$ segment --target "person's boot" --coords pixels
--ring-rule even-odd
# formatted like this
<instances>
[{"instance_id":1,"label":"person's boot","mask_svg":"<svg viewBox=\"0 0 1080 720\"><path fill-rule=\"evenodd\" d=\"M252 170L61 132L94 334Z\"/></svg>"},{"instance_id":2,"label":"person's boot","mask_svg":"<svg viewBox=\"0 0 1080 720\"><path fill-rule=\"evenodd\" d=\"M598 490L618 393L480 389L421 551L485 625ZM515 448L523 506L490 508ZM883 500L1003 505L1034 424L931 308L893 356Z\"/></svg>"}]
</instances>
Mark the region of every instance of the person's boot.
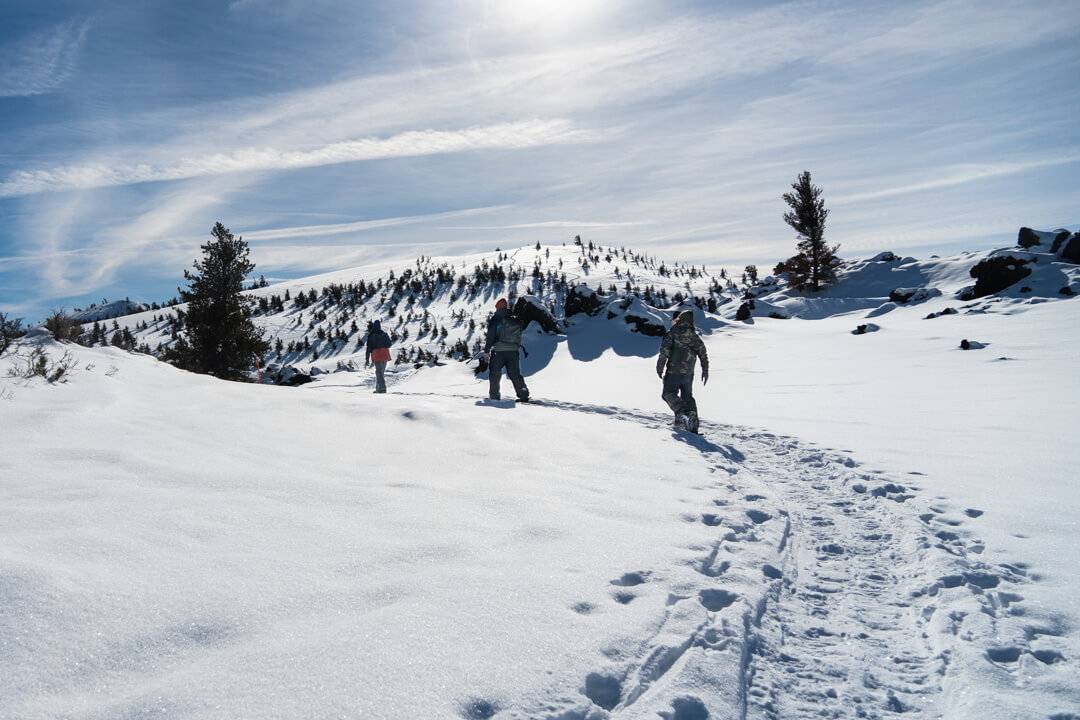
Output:
<instances>
[{"instance_id":1,"label":"person's boot","mask_svg":"<svg viewBox=\"0 0 1080 720\"><path fill-rule=\"evenodd\" d=\"M687 413L686 429L690 432L697 434L699 433L699 419L696 410L692 410Z\"/></svg>"},{"instance_id":2,"label":"person's boot","mask_svg":"<svg viewBox=\"0 0 1080 720\"><path fill-rule=\"evenodd\" d=\"M687 429L687 419L685 415L681 414L676 414L673 424L673 427L678 430L683 430Z\"/></svg>"}]
</instances>

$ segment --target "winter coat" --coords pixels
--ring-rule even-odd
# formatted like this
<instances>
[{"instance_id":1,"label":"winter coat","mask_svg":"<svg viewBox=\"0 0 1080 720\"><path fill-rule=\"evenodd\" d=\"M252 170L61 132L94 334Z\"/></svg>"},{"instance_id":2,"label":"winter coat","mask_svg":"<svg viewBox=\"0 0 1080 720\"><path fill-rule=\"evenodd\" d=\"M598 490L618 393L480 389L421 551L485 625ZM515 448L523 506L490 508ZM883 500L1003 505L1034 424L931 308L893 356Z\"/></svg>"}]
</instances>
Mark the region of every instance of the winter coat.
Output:
<instances>
[{"instance_id":1,"label":"winter coat","mask_svg":"<svg viewBox=\"0 0 1080 720\"><path fill-rule=\"evenodd\" d=\"M521 323L507 309L497 309L488 322L486 335L485 350L500 352L510 351L517 352L520 346L520 342L508 342L500 339L504 326L508 323L516 324L518 331L516 337L520 338Z\"/></svg>"},{"instance_id":2,"label":"winter coat","mask_svg":"<svg viewBox=\"0 0 1080 720\"><path fill-rule=\"evenodd\" d=\"M672 328L663 339L657 364L657 373L663 375L665 371L669 375L684 375L693 376L697 359L700 359L703 374L707 375L709 365L705 344L694 328L692 312L686 311L679 316Z\"/></svg>"},{"instance_id":3,"label":"winter coat","mask_svg":"<svg viewBox=\"0 0 1080 720\"><path fill-rule=\"evenodd\" d=\"M389 362L391 358L389 350L392 343L391 339L387 333L380 329L373 329L369 335L367 342L367 357L370 361L379 362Z\"/></svg>"}]
</instances>

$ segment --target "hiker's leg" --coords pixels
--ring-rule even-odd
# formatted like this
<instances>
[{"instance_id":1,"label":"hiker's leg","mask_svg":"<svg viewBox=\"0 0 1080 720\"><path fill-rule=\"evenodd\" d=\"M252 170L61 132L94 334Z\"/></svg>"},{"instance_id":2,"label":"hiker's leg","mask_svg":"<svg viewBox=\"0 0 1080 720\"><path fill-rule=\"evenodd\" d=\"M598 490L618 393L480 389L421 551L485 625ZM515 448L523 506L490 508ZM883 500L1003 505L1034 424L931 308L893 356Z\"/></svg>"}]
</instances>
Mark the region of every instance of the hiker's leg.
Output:
<instances>
[{"instance_id":1,"label":"hiker's leg","mask_svg":"<svg viewBox=\"0 0 1080 720\"><path fill-rule=\"evenodd\" d=\"M680 414L682 401L679 398L682 376L673 374L669 374L664 377L663 382L662 398L676 415Z\"/></svg>"},{"instance_id":2,"label":"hiker's leg","mask_svg":"<svg viewBox=\"0 0 1080 720\"><path fill-rule=\"evenodd\" d=\"M375 368L376 382L376 392L386 392L385 374L385 370L387 363L384 361L376 361L374 364Z\"/></svg>"},{"instance_id":3,"label":"hiker's leg","mask_svg":"<svg viewBox=\"0 0 1080 720\"><path fill-rule=\"evenodd\" d=\"M695 411L697 410L696 400L694 399L692 390L693 376L688 376L685 381L680 386L680 390L682 405L684 412Z\"/></svg>"},{"instance_id":4,"label":"hiker's leg","mask_svg":"<svg viewBox=\"0 0 1080 720\"><path fill-rule=\"evenodd\" d=\"M502 371L502 362L501 353L495 352L491 352L489 366L489 398L495 400L500 399L500 383Z\"/></svg>"},{"instance_id":5,"label":"hiker's leg","mask_svg":"<svg viewBox=\"0 0 1080 720\"><path fill-rule=\"evenodd\" d=\"M518 350L511 353L507 352L504 362L507 370L507 374L513 384L518 399L523 400L529 398L529 390L520 371L520 354Z\"/></svg>"}]
</instances>

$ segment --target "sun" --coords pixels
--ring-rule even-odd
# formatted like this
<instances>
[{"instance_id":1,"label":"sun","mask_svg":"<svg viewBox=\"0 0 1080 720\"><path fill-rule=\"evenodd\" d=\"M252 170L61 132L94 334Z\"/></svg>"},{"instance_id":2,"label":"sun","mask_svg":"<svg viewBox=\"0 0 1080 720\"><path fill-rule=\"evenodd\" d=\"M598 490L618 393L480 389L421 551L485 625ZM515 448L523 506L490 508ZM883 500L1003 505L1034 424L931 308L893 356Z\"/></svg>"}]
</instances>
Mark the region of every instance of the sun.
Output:
<instances>
[{"instance_id":1,"label":"sun","mask_svg":"<svg viewBox=\"0 0 1080 720\"><path fill-rule=\"evenodd\" d=\"M610 0L490 0L486 5L488 17L497 23L510 29L521 30L530 29L537 31L556 34L573 30L594 19L610 6Z\"/></svg>"}]
</instances>

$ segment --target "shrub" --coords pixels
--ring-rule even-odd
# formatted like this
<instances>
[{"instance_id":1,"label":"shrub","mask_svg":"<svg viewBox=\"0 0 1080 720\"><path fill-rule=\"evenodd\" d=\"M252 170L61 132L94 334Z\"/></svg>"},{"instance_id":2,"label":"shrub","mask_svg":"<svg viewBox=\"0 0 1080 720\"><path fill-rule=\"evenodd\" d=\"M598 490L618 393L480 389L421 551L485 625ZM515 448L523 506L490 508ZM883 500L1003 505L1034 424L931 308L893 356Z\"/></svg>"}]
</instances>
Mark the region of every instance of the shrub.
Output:
<instances>
[{"instance_id":1,"label":"shrub","mask_svg":"<svg viewBox=\"0 0 1080 720\"><path fill-rule=\"evenodd\" d=\"M54 339L58 341L74 341L78 339L82 333L81 325L71 316L65 313L64 309L60 308L52 311L51 315L45 320L44 327L52 334Z\"/></svg>"},{"instance_id":2,"label":"shrub","mask_svg":"<svg viewBox=\"0 0 1080 720\"><path fill-rule=\"evenodd\" d=\"M58 361L54 362L45 350L39 347L33 349L28 355L20 357L16 364L9 368L7 373L8 377L24 379L31 379L35 377L41 377L50 383L65 382L71 371L77 363L73 355L66 351Z\"/></svg>"},{"instance_id":3,"label":"shrub","mask_svg":"<svg viewBox=\"0 0 1080 720\"><path fill-rule=\"evenodd\" d=\"M4 313L0 313L0 354L2 354L10 345L13 340L23 336L26 333L22 327L22 319L12 319Z\"/></svg>"}]
</instances>

